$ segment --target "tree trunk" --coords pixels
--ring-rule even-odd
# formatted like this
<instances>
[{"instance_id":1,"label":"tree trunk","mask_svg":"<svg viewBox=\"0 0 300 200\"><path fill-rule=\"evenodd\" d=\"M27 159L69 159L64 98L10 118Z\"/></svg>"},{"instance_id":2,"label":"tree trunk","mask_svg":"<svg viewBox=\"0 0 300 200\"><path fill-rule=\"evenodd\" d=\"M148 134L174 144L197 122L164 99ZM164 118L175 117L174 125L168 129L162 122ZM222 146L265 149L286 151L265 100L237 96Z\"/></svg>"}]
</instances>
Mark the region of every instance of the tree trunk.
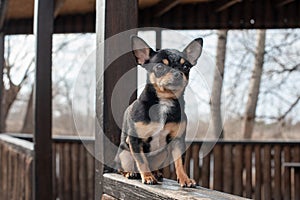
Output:
<instances>
[{"instance_id":1,"label":"tree trunk","mask_svg":"<svg viewBox=\"0 0 300 200\"><path fill-rule=\"evenodd\" d=\"M34 118L33 113L33 89L32 87L32 91L31 91L27 106L26 113L24 120L23 126L21 132L24 133L33 133L33 128L34 130L33 125L34 125L33 122L33 116Z\"/></svg>"},{"instance_id":2,"label":"tree trunk","mask_svg":"<svg viewBox=\"0 0 300 200\"><path fill-rule=\"evenodd\" d=\"M218 33L217 53L216 58L216 66L214 74L214 79L211 97L210 107L211 111L212 121L212 127L213 135L218 138L224 138L222 119L221 112L221 96L223 81L224 74L225 58L226 54L227 30L219 30Z\"/></svg>"},{"instance_id":3,"label":"tree trunk","mask_svg":"<svg viewBox=\"0 0 300 200\"><path fill-rule=\"evenodd\" d=\"M17 86L11 83L10 82L10 87L7 91L3 86L3 88L1 92L3 91L3 98L1 104L1 109L2 107L1 114L1 120L0 118L1 124L1 128L2 128L1 132L5 132L6 130L6 120L8 116L9 112L10 109L13 103L16 99L19 92L21 88L19 85Z\"/></svg>"},{"instance_id":4,"label":"tree trunk","mask_svg":"<svg viewBox=\"0 0 300 200\"><path fill-rule=\"evenodd\" d=\"M253 130L255 120L255 116L258 98L259 92L262 73L263 67L265 49L266 31L267 30L258 30L257 40L257 44L255 58L255 62L254 67L252 72L252 76L250 81L248 97L246 108L243 120L242 128L242 132L244 136L244 138L248 139L251 138Z\"/></svg>"}]
</instances>

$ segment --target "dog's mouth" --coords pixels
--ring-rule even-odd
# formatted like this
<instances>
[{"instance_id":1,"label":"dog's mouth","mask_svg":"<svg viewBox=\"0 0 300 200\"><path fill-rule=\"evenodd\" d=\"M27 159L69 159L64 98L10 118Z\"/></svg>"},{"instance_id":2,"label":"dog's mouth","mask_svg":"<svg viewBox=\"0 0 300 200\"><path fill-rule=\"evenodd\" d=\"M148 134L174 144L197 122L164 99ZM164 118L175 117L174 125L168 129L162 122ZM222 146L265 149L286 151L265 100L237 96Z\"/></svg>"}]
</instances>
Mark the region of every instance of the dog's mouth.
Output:
<instances>
[{"instance_id":1,"label":"dog's mouth","mask_svg":"<svg viewBox=\"0 0 300 200\"><path fill-rule=\"evenodd\" d=\"M187 80L182 76L181 77L177 77L171 76L171 77L159 79L157 81L157 85L161 88L163 88L167 90L174 91L182 90L187 84Z\"/></svg>"},{"instance_id":2,"label":"dog's mouth","mask_svg":"<svg viewBox=\"0 0 300 200\"><path fill-rule=\"evenodd\" d=\"M182 95L182 93L188 82L187 78L183 75L180 74L181 77L177 77L172 73L168 73L165 75L161 77L156 77L154 73L151 73L149 77L150 82L154 85L154 87L156 90L159 97L160 98L177 98Z\"/></svg>"},{"instance_id":3,"label":"dog's mouth","mask_svg":"<svg viewBox=\"0 0 300 200\"><path fill-rule=\"evenodd\" d=\"M182 89L186 86L185 85L183 81L179 82L175 81L177 82L175 82L159 83L158 85L159 87L164 89L165 90L174 91L174 92Z\"/></svg>"}]
</instances>

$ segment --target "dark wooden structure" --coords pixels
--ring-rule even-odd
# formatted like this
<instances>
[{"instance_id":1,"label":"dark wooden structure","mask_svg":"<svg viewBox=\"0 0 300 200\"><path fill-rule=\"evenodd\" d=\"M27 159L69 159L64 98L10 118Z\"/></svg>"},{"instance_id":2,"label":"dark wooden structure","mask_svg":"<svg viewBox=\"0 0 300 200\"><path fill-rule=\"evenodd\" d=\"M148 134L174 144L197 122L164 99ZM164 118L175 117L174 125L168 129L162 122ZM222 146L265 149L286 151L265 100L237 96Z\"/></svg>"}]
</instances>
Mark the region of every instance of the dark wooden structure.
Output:
<instances>
[{"instance_id":1,"label":"dark wooden structure","mask_svg":"<svg viewBox=\"0 0 300 200\"><path fill-rule=\"evenodd\" d=\"M211 143L208 141L193 141L187 151L186 161L188 164L186 167L188 174L195 179L200 186L244 197L258 199L297 199L299 196L299 168L293 168L294 163L299 162L300 156L300 145L296 142L281 142L271 141L267 142L257 141L219 141L208 155L203 158L200 150L202 145ZM90 138L62 137L54 136L52 145L53 153L53 187L52 194L54 198L67 199L94 199L94 186L95 168L93 158L83 144L93 147L94 139ZM6 180L15 180L16 176L15 171L7 171L14 163L8 160L16 158L18 162L17 166L24 166L18 159L28 157L26 167L17 169L27 170L27 172L17 171L24 179L18 183L20 187L32 189L30 181L25 181L27 176L28 168L33 166L33 145L29 143L31 147L27 151L22 150L25 147L19 145L25 140L32 141L32 135L16 134L12 134L13 138L9 137L11 142L7 142L8 135L0 137L0 144L1 166L5 166L0 169L0 182L5 183L0 189L1 194L13 195L12 191L18 191L21 193L25 190L7 189L16 186L12 184L8 185ZM163 168L165 178L176 179L173 165ZM17 157L13 157L16 151L16 146L20 151ZM1 200L5 198L0 195ZM29 195L31 190L27 190ZM23 140L13 139L18 138Z\"/></svg>"},{"instance_id":2,"label":"dark wooden structure","mask_svg":"<svg viewBox=\"0 0 300 200\"><path fill-rule=\"evenodd\" d=\"M7 153L5 149L14 150L7 146L15 146L10 143L1 143L0 153L6 158L1 162L10 162L23 163L24 159L19 160L19 154L34 160L28 165L33 167L34 176L32 180L35 185L31 195L36 199L51 199L55 196L59 196L65 199L78 197L81 190L88 185L83 183L81 189L71 188L66 182L71 180L75 183L78 178L74 173L79 166L74 165L71 171L66 170L64 165L59 171L64 179L59 182L64 184L57 187L56 171L57 165L56 160L62 158L69 160L69 148L79 151L77 147L67 146L62 150L52 146L55 142L51 137L51 65L52 33L60 33L97 32L97 43L109 37L122 31L137 27L160 27L176 29L227 29L234 28L238 29L249 28L298 28L300 24L300 2L296 0L158 0L127 0L122 1L114 0L36 0L34 5L34 0L0 0L0 78L2 78L4 45L4 36L8 34L29 34L34 33L36 37L36 51L35 120L34 149L29 156L27 150L18 150L17 156L12 153ZM284 157L284 162L299 161L299 143L284 145L279 144L272 145L261 144L245 145L241 143L227 144L217 144L211 154L202 160L201 174L198 167L201 163L194 152L192 156L194 178L203 185L209 187L211 182L208 174L213 173L214 180L212 188L250 197L254 195L259 199L263 194L265 199L284 197L286 200L290 197L299 198L295 188L292 192L291 177L292 173L297 187L299 183L299 172L289 167L282 168L281 163ZM125 73L132 68L132 56L124 55L110 66L105 73L102 88L97 87L97 95L105 91L104 104L97 102L97 116L106 134L111 141L117 143L120 132L114 121L110 107L112 89L117 80ZM105 189L105 185L108 177L103 177L103 165L96 161L95 166L96 171L95 178L94 197L99 199ZM98 131L96 135L96 158L103 158L108 161L109 157L105 153L105 141ZM101 74L101 68L107 61L107 55L117 46L120 41L116 41L113 46L105 49L103 56L97 57L97 72ZM200 149L199 144L193 144L191 148L195 150ZM1 180L11 180L15 178L2 176ZM10 184L2 188L15 190ZM115 69L121 61L123 69ZM214 165L213 172L209 171L213 160ZM229 176L234 176L236 180L230 180ZM221 152L231 152L231 154L221 154ZM9 174L14 173L7 167ZM64 193L58 193L63 188ZM222 162L226 165L223 169ZM223 162L228 160L232 162ZM280 189L284 186L284 190Z\"/></svg>"},{"instance_id":3,"label":"dark wooden structure","mask_svg":"<svg viewBox=\"0 0 300 200\"><path fill-rule=\"evenodd\" d=\"M299 14L300 4L299 0L166 0L162 1L158 0L140 0L139 3L138 27L161 27L175 29L233 29L274 28L298 28L300 25L300 18ZM54 22L54 33L95 32L96 14L96 0L81 1L79 0L56 0L54 10L55 21ZM1 32L8 34L28 34L33 33L33 16L34 6L33 0L23 0L20 2L16 0L1 0L0 10L1 12L0 20L0 25L4 25ZM124 11L129 8L128 6Z\"/></svg>"}]
</instances>

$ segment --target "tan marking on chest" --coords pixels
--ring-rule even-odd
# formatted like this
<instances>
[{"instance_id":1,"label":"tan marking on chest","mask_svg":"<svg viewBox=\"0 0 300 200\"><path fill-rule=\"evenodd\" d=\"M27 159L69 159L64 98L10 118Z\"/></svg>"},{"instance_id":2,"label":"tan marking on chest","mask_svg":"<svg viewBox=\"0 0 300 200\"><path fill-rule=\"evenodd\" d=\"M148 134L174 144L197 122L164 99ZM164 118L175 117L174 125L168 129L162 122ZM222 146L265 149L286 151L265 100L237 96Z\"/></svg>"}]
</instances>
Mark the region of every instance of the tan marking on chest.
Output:
<instances>
[{"instance_id":1,"label":"tan marking on chest","mask_svg":"<svg viewBox=\"0 0 300 200\"><path fill-rule=\"evenodd\" d=\"M152 137L157 134L157 135L161 135L165 137L165 136L169 134L171 138L177 138L182 136L186 128L186 121L185 121L178 123L172 122L162 125L161 123L155 122L147 123L149 124L142 122L136 122L135 125L137 135L141 138L146 139L150 137Z\"/></svg>"},{"instance_id":2,"label":"tan marking on chest","mask_svg":"<svg viewBox=\"0 0 300 200\"><path fill-rule=\"evenodd\" d=\"M157 134L161 131L163 130L163 124L162 124L158 122L145 123L143 122L136 122L135 125L136 132L138 136L139 137L145 139L146 139L153 136L153 135Z\"/></svg>"}]
</instances>

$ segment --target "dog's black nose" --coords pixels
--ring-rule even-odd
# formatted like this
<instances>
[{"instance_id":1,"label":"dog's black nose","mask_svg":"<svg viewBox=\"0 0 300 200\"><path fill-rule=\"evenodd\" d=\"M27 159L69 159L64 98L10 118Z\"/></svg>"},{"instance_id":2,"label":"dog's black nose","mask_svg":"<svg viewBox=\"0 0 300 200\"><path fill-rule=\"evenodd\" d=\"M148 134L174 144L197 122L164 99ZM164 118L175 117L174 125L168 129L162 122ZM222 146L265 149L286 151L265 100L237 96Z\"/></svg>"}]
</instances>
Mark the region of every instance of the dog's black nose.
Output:
<instances>
[{"instance_id":1,"label":"dog's black nose","mask_svg":"<svg viewBox=\"0 0 300 200\"><path fill-rule=\"evenodd\" d=\"M174 77L174 78L179 79L182 77L181 72L177 71L173 73Z\"/></svg>"}]
</instances>

